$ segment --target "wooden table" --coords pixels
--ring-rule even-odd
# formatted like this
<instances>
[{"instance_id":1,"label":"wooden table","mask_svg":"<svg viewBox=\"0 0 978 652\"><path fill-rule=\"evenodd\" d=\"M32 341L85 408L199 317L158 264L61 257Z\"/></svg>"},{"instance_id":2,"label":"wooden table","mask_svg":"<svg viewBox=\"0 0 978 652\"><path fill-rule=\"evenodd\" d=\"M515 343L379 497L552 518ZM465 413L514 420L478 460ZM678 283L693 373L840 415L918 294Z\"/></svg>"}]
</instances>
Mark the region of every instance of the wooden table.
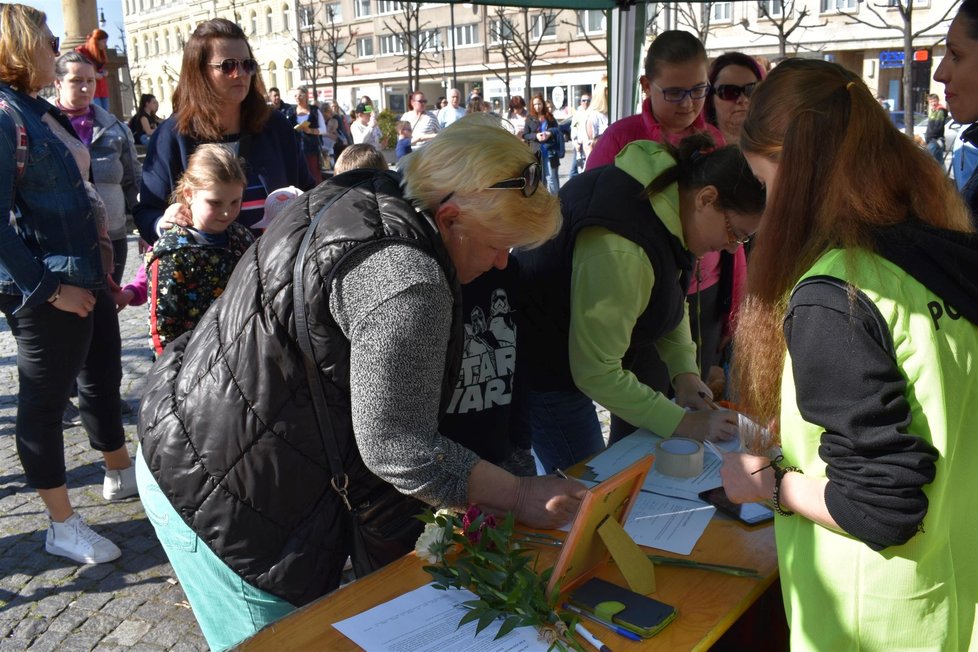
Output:
<instances>
[{"instance_id":1,"label":"wooden table","mask_svg":"<svg viewBox=\"0 0 978 652\"><path fill-rule=\"evenodd\" d=\"M761 595L777 579L777 563L773 527L770 522L762 526L748 527L722 514L716 514L689 557L698 561L753 568L759 571L763 579L751 579L686 568L656 566L657 591L651 597L677 607L679 616L654 638L634 643L597 625L593 630L612 650L707 650ZM361 649L331 625L428 583L432 578L422 570L423 562L412 554L368 576L351 583L268 626L240 645L239 650L278 652L289 650L357 650ZM616 583L625 584L617 568L607 564L597 575ZM680 557L649 548L650 553ZM556 553L548 550L549 558L548 564L552 564Z\"/></svg>"}]
</instances>

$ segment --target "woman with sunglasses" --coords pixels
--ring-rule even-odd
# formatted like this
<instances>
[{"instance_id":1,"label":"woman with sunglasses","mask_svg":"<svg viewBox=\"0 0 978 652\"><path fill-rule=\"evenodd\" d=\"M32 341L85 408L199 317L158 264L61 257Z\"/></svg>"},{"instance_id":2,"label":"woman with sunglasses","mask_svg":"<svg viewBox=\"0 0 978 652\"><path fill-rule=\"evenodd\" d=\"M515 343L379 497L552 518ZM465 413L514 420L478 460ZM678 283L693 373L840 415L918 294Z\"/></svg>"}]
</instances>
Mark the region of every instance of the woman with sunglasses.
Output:
<instances>
[{"instance_id":1,"label":"woman with sunglasses","mask_svg":"<svg viewBox=\"0 0 978 652\"><path fill-rule=\"evenodd\" d=\"M221 18L205 21L198 25L185 47L179 81L173 96L173 114L161 124L150 146L145 160L139 202L134 211L134 219L142 237L151 244L171 225L193 226L188 211L179 204L170 204L169 200L191 154L200 143L221 143L245 160L248 179L238 222L248 227L263 218L264 199L276 189L292 185L307 190L313 183L287 118L267 105L258 66L244 32L233 22Z\"/></svg>"},{"instance_id":2,"label":"woman with sunglasses","mask_svg":"<svg viewBox=\"0 0 978 652\"><path fill-rule=\"evenodd\" d=\"M564 224L557 238L538 249L517 254L526 287L525 342L529 365L530 411L533 447L545 468L566 468L605 448L594 404L599 403L622 420L666 437L674 434L697 439L723 440L736 436L736 414L725 410L686 411L629 369L629 360L658 350L675 385L677 399L687 405L701 400L707 390L700 377L684 299L694 270L694 258L710 252L734 250L756 230L764 203L764 192L736 147L715 148L707 135L699 134L683 140L678 148L649 141L631 142L616 158L615 164L588 171L568 182L560 193Z\"/></svg>"},{"instance_id":3,"label":"woman with sunglasses","mask_svg":"<svg viewBox=\"0 0 978 652\"><path fill-rule=\"evenodd\" d=\"M900 133L859 75L829 62L794 58L778 65L755 91L740 143L751 167L769 191L758 244L752 251L748 288L735 341L741 403L764 423L775 423L780 440L779 455L727 453L721 471L726 492L734 502L773 501L781 582L793 650L978 650L978 541L975 408L978 403L978 243L965 206L931 155Z\"/></svg>"},{"instance_id":4,"label":"woman with sunglasses","mask_svg":"<svg viewBox=\"0 0 978 652\"><path fill-rule=\"evenodd\" d=\"M93 531L73 509L67 490L62 417L77 377L80 415L93 448L100 451L107 469L102 492L107 500L135 495L134 476L122 425L120 391L120 339L114 301L105 289L111 264L111 245L104 224L104 208L88 179L91 156L63 112L37 96L41 89L54 83L59 44L47 25L45 14L25 5L0 3L0 179L0 278L0 305L17 345L16 363L19 382L15 435L18 454L25 471L27 485L38 492L49 517L44 550L80 563L105 563L120 557L119 547Z\"/></svg>"},{"instance_id":5,"label":"woman with sunglasses","mask_svg":"<svg viewBox=\"0 0 978 652\"><path fill-rule=\"evenodd\" d=\"M141 407L137 479L143 501L212 650L228 648L274 619L335 589L350 551L358 576L412 550L422 525L412 517L428 505L461 509L472 503L498 515L512 510L518 521L534 527L557 527L571 520L585 491L582 484L553 476L518 478L439 432L439 419L454 397L459 378L482 374L483 357L464 359L460 288L493 267L505 268L511 247L533 247L552 237L561 223L557 199L538 187L539 171L534 155L494 119L480 114L460 118L423 149L402 158L403 179L394 172L360 169L338 175L291 202L238 265L223 294L193 331L172 343L149 375ZM346 476L349 505L357 508L373 563L352 546L348 509L327 455L337 454ZM487 309L505 317L505 302L497 294ZM484 362L506 364L506 354ZM298 333L302 322L308 327L308 340ZM505 318L495 330L504 339Z\"/></svg>"},{"instance_id":6,"label":"woman with sunglasses","mask_svg":"<svg viewBox=\"0 0 978 652\"><path fill-rule=\"evenodd\" d=\"M738 52L728 52L716 58L710 68L708 77L713 90L712 94L708 96L705 107L707 121L721 130L727 143L734 145L739 144L740 130L748 109L751 95L758 84L764 77L764 71L754 57Z\"/></svg>"}]
</instances>

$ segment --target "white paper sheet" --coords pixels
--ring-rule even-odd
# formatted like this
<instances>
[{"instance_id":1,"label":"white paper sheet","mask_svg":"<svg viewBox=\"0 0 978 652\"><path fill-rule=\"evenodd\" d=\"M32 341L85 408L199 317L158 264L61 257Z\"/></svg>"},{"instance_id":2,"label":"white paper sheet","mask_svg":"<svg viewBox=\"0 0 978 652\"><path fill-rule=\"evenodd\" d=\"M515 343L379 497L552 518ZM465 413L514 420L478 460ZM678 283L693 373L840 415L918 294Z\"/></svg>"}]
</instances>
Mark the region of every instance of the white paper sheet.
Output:
<instances>
[{"instance_id":1,"label":"white paper sheet","mask_svg":"<svg viewBox=\"0 0 978 652\"><path fill-rule=\"evenodd\" d=\"M639 495L623 529L640 545L651 547L679 554L688 555L704 532L716 510L713 506L698 500L693 501L669 497L643 491Z\"/></svg>"},{"instance_id":2,"label":"white paper sheet","mask_svg":"<svg viewBox=\"0 0 978 652\"><path fill-rule=\"evenodd\" d=\"M473 593L463 590L439 590L430 585L426 585L350 618L333 624L334 627L362 648L371 652L443 652L447 650L469 652L546 652L548 645L539 639L536 628L517 628L498 640L493 640L500 626L494 623L475 636L476 623L472 622L460 628L456 626L465 612L460 603L477 598Z\"/></svg>"}]
</instances>

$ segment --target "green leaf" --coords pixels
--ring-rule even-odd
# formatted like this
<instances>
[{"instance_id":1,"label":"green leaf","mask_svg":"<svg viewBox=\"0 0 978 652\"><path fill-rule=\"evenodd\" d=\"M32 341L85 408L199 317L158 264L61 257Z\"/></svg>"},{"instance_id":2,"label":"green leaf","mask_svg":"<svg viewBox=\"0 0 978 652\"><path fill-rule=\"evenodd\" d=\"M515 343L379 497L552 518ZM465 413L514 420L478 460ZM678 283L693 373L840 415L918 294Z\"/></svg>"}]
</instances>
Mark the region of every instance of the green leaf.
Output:
<instances>
[{"instance_id":1,"label":"green leaf","mask_svg":"<svg viewBox=\"0 0 978 652\"><path fill-rule=\"evenodd\" d=\"M477 634L490 625L494 621L497 616L497 612L493 610L489 610L482 614L479 619L476 629Z\"/></svg>"},{"instance_id":2,"label":"green leaf","mask_svg":"<svg viewBox=\"0 0 978 652\"><path fill-rule=\"evenodd\" d=\"M494 639L498 639L504 636L520 625L521 618L514 616L508 616L500 627Z\"/></svg>"},{"instance_id":3,"label":"green leaf","mask_svg":"<svg viewBox=\"0 0 978 652\"><path fill-rule=\"evenodd\" d=\"M457 627L461 627L468 623L476 620L481 617L484 612L481 610L474 609L469 611L461 618Z\"/></svg>"}]
</instances>

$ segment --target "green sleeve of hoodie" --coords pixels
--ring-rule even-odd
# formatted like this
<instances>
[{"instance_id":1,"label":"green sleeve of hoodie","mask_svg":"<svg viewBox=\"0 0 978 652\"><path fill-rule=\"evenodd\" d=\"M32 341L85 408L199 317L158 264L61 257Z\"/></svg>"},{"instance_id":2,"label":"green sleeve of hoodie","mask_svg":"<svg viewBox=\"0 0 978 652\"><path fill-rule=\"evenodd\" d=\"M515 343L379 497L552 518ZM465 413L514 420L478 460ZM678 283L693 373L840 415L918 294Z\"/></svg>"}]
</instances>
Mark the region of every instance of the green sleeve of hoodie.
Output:
<instances>
[{"instance_id":1,"label":"green sleeve of hoodie","mask_svg":"<svg viewBox=\"0 0 978 652\"><path fill-rule=\"evenodd\" d=\"M575 383L589 397L628 422L664 436L672 435L684 415L684 410L665 396L640 382L632 372L622 369L622 360L629 346L634 325L646 308L655 279L650 261L640 246L603 228L593 227L582 230L575 243L571 284L571 309L569 343L569 362ZM690 341L688 319L656 345L668 352L662 359L670 358L676 332L685 327L686 339Z\"/></svg>"}]
</instances>

